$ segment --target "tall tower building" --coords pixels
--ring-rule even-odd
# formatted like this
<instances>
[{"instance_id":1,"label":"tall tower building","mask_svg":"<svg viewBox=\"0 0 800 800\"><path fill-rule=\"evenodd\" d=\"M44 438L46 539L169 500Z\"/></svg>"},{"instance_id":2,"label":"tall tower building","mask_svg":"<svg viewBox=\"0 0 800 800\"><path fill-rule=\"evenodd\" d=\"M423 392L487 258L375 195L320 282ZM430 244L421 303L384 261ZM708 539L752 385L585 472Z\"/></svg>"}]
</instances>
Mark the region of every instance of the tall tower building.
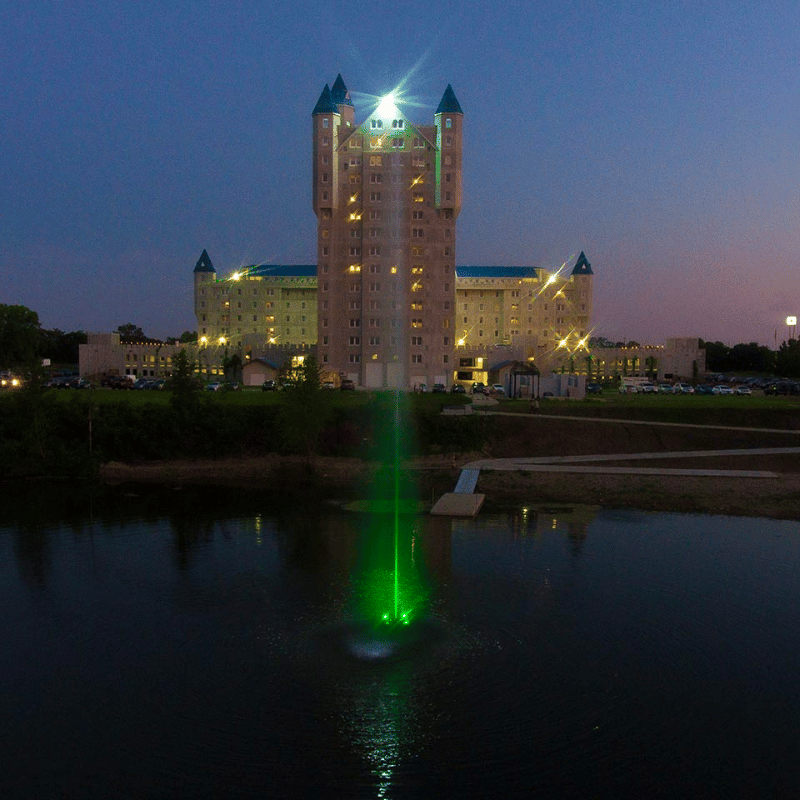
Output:
<instances>
[{"instance_id":1,"label":"tall tower building","mask_svg":"<svg viewBox=\"0 0 800 800\"><path fill-rule=\"evenodd\" d=\"M317 353L322 368L370 388L409 388L420 384L451 383L454 367L454 341L456 221L461 209L463 112L451 86L447 86L430 126L408 121L390 96L384 99L363 122L356 124L349 93L340 74L331 88L326 84L312 113L313 127L313 206L318 222Z\"/></svg>"}]
</instances>

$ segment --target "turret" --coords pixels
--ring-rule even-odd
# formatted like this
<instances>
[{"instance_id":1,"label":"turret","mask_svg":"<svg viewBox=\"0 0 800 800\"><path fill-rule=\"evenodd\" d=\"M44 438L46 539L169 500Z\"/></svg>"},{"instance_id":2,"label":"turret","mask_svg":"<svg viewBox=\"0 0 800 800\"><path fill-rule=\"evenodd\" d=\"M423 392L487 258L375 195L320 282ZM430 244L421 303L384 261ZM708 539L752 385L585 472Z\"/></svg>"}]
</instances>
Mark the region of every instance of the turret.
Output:
<instances>
[{"instance_id":1,"label":"turret","mask_svg":"<svg viewBox=\"0 0 800 800\"><path fill-rule=\"evenodd\" d=\"M211 299L210 292L206 292L206 287L214 283L216 279L216 271L205 249L204 249L193 270L194 276L194 308L199 332L202 328L203 319L208 313L210 306Z\"/></svg>"},{"instance_id":2,"label":"turret","mask_svg":"<svg viewBox=\"0 0 800 800\"><path fill-rule=\"evenodd\" d=\"M440 209L452 210L454 218L459 215L461 207L462 183L461 175L462 163L462 141L463 111L449 83L435 113L435 123L437 131L436 176L436 206Z\"/></svg>"}]
</instances>

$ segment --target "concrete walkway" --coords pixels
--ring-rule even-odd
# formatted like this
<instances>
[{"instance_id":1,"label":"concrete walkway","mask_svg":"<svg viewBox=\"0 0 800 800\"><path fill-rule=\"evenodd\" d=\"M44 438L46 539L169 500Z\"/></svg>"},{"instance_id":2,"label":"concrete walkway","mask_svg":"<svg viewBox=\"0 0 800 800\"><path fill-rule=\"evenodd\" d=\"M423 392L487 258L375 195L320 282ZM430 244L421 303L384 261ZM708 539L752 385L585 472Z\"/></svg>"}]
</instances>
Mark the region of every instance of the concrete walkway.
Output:
<instances>
[{"instance_id":1,"label":"concrete walkway","mask_svg":"<svg viewBox=\"0 0 800 800\"><path fill-rule=\"evenodd\" d=\"M738 457L793 454L800 454L800 447L783 447L696 451L682 451L647 453L635 453L483 459L463 465L455 492L443 496L431 512L456 516L474 516L478 511L484 495L474 495L481 500L467 510L468 496L475 490L480 470L606 474L657 476L755 478L779 478L781 474L771 471L757 470L707 469L687 469L660 467L611 466L602 462L720 457ZM562 420L578 420L599 423L613 423L629 425L642 425L800 435L800 430L792 430L619 419L578 416L535 414L515 412L506 415L529 419ZM497 405L497 400L481 395L473 395L472 400L476 411L490 412L491 407Z\"/></svg>"},{"instance_id":2,"label":"concrete walkway","mask_svg":"<svg viewBox=\"0 0 800 800\"><path fill-rule=\"evenodd\" d=\"M559 420L582 421L587 421L599 423L614 423L630 425L643 425L699 429L742 431L761 433L775 433L791 435L800 435L800 430L757 428L742 426L730 426L638 420L611 418L600 417L600 418L575 415L562 415L534 414L519 412L495 412L490 410L489 404L481 404L481 410L487 413L496 413L502 416ZM491 401L496 405L498 401Z\"/></svg>"}]
</instances>

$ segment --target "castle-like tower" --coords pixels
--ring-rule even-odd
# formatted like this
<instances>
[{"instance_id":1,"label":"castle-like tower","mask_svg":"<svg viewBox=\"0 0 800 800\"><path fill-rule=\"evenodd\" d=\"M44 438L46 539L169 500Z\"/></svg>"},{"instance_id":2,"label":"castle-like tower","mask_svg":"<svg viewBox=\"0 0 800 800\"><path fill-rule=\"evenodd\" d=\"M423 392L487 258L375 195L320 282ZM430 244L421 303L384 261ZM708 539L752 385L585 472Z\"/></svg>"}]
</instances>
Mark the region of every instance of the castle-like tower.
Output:
<instances>
[{"instance_id":1,"label":"castle-like tower","mask_svg":"<svg viewBox=\"0 0 800 800\"><path fill-rule=\"evenodd\" d=\"M356 124L349 93L340 74L331 88L326 84L312 113L313 159L313 208L318 220L317 346L319 363L326 371L348 377L366 388L406 388L423 383L451 383L454 367L454 341L456 221L461 208L463 111L449 84L429 126L409 122L391 98L385 98L362 123Z\"/></svg>"}]
</instances>

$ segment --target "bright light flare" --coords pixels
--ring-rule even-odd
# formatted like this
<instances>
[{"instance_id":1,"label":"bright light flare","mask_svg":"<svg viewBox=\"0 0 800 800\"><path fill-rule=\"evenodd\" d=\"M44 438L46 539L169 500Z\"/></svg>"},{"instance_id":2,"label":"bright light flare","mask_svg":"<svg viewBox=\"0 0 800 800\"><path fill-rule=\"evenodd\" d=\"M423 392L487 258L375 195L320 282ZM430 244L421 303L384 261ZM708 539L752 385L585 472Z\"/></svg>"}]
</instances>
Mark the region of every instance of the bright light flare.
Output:
<instances>
[{"instance_id":1,"label":"bright light flare","mask_svg":"<svg viewBox=\"0 0 800 800\"><path fill-rule=\"evenodd\" d=\"M389 93L382 98L376 110L376 115L382 119L395 119L399 117L400 113L397 107L394 93Z\"/></svg>"}]
</instances>

